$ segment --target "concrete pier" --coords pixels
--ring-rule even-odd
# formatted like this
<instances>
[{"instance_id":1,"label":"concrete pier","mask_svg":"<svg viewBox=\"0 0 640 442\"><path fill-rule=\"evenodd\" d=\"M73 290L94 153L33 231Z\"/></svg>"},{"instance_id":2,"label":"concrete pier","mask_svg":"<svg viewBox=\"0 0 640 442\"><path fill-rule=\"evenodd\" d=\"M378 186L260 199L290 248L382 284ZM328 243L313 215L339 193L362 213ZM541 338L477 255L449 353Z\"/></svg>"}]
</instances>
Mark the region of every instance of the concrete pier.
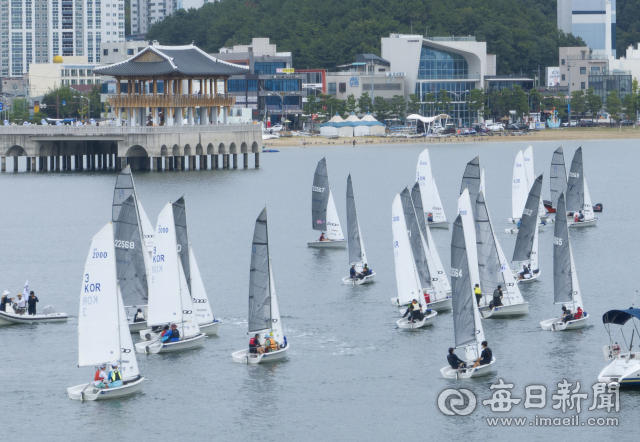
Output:
<instances>
[{"instance_id":1,"label":"concrete pier","mask_svg":"<svg viewBox=\"0 0 640 442\"><path fill-rule=\"evenodd\" d=\"M238 169L238 156L237 154L233 154L233 169Z\"/></svg>"},{"instance_id":2,"label":"concrete pier","mask_svg":"<svg viewBox=\"0 0 640 442\"><path fill-rule=\"evenodd\" d=\"M223 154L223 169L228 169L229 167L229 154Z\"/></svg>"},{"instance_id":3,"label":"concrete pier","mask_svg":"<svg viewBox=\"0 0 640 442\"><path fill-rule=\"evenodd\" d=\"M219 169L219 157L216 153L215 155L213 155L214 160L213 169Z\"/></svg>"},{"instance_id":4,"label":"concrete pier","mask_svg":"<svg viewBox=\"0 0 640 442\"><path fill-rule=\"evenodd\" d=\"M248 168L248 164L249 160L248 157L248 153L244 153L243 156L243 168L247 169Z\"/></svg>"},{"instance_id":5,"label":"concrete pier","mask_svg":"<svg viewBox=\"0 0 640 442\"><path fill-rule=\"evenodd\" d=\"M255 166L254 166L255 168L259 168L259 152L255 152Z\"/></svg>"}]
</instances>

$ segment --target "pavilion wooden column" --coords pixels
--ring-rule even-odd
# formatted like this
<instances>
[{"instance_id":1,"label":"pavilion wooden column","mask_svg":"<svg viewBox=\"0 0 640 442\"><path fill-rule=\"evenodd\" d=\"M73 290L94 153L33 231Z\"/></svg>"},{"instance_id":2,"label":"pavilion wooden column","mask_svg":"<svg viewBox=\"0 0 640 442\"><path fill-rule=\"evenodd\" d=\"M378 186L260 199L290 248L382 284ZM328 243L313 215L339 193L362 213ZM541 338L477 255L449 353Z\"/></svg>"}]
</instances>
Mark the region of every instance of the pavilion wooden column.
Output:
<instances>
[{"instance_id":1,"label":"pavilion wooden column","mask_svg":"<svg viewBox=\"0 0 640 442\"><path fill-rule=\"evenodd\" d=\"M116 122L116 126L121 126L120 111L120 109L116 107L114 110L115 110ZM117 77L116 92L119 99L119 97L121 93L121 78Z\"/></svg>"},{"instance_id":2,"label":"pavilion wooden column","mask_svg":"<svg viewBox=\"0 0 640 442\"><path fill-rule=\"evenodd\" d=\"M131 99L132 91L134 85L135 80L131 78L127 80L127 84L128 88L127 94L129 97L129 99ZM127 125L130 126L132 125L132 109L131 107L127 107Z\"/></svg>"},{"instance_id":3,"label":"pavilion wooden column","mask_svg":"<svg viewBox=\"0 0 640 442\"><path fill-rule=\"evenodd\" d=\"M173 126L173 107L167 106L164 113L165 121L165 126ZM165 81L165 89L166 87L165 94L170 101L171 95L173 95L173 91L172 88L174 81L167 78Z\"/></svg>"},{"instance_id":4,"label":"pavilion wooden column","mask_svg":"<svg viewBox=\"0 0 640 442\"><path fill-rule=\"evenodd\" d=\"M160 123L159 118L158 108L155 104L155 100L157 97L157 83L158 79L157 77L152 80L153 82L153 96L154 100L153 115L153 125L158 127Z\"/></svg>"},{"instance_id":5,"label":"pavilion wooden column","mask_svg":"<svg viewBox=\"0 0 640 442\"><path fill-rule=\"evenodd\" d=\"M212 107L212 120L213 124L218 124L219 106L216 106ZM217 96L218 92L218 87L217 83L218 81L218 77L213 78L213 87L212 92L214 96Z\"/></svg>"},{"instance_id":6,"label":"pavilion wooden column","mask_svg":"<svg viewBox=\"0 0 640 442\"><path fill-rule=\"evenodd\" d=\"M223 107L223 124L227 124L228 123L228 119L227 119L230 108L231 107ZM228 88L227 82L228 78L224 78L223 80L224 86L224 92L226 98L227 92L227 86Z\"/></svg>"},{"instance_id":7,"label":"pavilion wooden column","mask_svg":"<svg viewBox=\"0 0 640 442\"><path fill-rule=\"evenodd\" d=\"M208 116L207 107L201 105L200 108L200 124L203 125L207 125L208 123ZM204 77L200 80L201 90L200 90L202 98L206 97L207 93L207 81Z\"/></svg>"},{"instance_id":8,"label":"pavilion wooden column","mask_svg":"<svg viewBox=\"0 0 640 442\"><path fill-rule=\"evenodd\" d=\"M194 119L195 107L190 105L187 109L187 113L188 125L194 125ZM193 96L193 80L194 79L190 78L186 81L188 81L188 94L190 98Z\"/></svg>"}]
</instances>

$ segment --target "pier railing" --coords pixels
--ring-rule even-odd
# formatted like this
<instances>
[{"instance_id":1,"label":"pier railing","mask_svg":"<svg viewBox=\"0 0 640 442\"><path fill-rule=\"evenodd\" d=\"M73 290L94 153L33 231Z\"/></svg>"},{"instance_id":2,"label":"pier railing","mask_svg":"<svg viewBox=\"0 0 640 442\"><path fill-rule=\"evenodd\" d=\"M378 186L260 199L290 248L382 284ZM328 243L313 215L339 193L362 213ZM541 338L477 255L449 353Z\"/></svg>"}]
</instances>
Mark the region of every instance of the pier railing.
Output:
<instances>
[{"instance_id":1,"label":"pier railing","mask_svg":"<svg viewBox=\"0 0 640 442\"><path fill-rule=\"evenodd\" d=\"M219 124L215 125L197 125L153 126L117 126L113 125L95 126L91 125L79 126L36 125L24 126L20 125L12 126L0 126L0 134L8 135L12 134L19 135L60 136L58 135L80 136L103 135L146 134L171 133L185 133L240 132L246 131L253 132L260 132L260 125L256 124Z\"/></svg>"},{"instance_id":2,"label":"pier railing","mask_svg":"<svg viewBox=\"0 0 640 442\"><path fill-rule=\"evenodd\" d=\"M115 108L142 107L167 107L171 108L176 107L232 107L235 103L235 96L226 94L130 94L110 94L107 98L110 106Z\"/></svg>"}]
</instances>

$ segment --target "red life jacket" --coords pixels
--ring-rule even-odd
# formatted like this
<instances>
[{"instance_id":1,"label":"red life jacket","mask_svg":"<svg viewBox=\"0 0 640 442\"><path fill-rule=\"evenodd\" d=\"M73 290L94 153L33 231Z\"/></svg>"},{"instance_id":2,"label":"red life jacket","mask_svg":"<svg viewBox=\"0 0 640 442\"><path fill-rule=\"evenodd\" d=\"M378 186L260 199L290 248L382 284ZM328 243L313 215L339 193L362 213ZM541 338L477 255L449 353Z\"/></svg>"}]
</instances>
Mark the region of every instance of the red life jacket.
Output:
<instances>
[{"instance_id":1,"label":"red life jacket","mask_svg":"<svg viewBox=\"0 0 640 442\"><path fill-rule=\"evenodd\" d=\"M582 317L583 311L580 307L579 309L577 309L575 316L574 314L574 319L580 319Z\"/></svg>"}]
</instances>

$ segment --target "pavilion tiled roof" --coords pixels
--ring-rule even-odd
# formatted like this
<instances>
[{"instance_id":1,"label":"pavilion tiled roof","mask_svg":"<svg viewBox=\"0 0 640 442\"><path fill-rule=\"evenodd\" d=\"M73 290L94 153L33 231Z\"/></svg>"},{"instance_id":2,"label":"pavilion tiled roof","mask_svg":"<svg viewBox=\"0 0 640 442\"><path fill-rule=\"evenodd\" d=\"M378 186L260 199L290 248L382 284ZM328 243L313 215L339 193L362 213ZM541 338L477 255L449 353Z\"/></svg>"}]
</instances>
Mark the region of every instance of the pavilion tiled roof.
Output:
<instances>
[{"instance_id":1,"label":"pavilion tiled roof","mask_svg":"<svg viewBox=\"0 0 640 442\"><path fill-rule=\"evenodd\" d=\"M235 64L218 59L210 55L193 45L179 46L172 46L150 45L131 58L121 62L106 66L94 68L94 72L103 75L120 77L141 76L149 76L153 77L170 75L175 76L223 76L240 75L248 73L248 67ZM144 56L150 51L159 56L161 60L155 61L140 61L148 57Z\"/></svg>"}]
</instances>

